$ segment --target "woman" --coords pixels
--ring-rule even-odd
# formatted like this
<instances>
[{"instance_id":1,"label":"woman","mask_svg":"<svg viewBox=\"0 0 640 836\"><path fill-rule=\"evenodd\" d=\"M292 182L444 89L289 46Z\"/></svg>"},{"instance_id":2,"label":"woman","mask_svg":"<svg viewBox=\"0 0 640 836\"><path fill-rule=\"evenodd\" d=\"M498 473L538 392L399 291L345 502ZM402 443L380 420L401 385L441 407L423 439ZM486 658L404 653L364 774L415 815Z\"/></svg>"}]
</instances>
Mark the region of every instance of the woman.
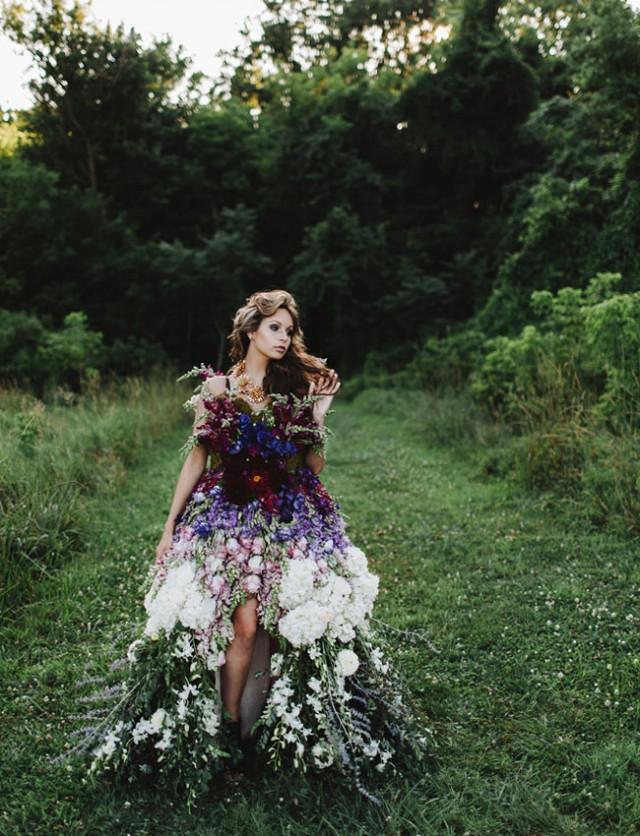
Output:
<instances>
[{"instance_id":1,"label":"woman","mask_svg":"<svg viewBox=\"0 0 640 836\"><path fill-rule=\"evenodd\" d=\"M255 292L235 314L229 352L235 363L227 375L203 367L190 371L203 379L188 403L195 411L193 434L160 542L145 603L147 618L143 636L128 648L129 671L99 746L93 750L93 769L109 768L131 777L144 772L172 776L194 796L204 789L215 771L241 758L249 738L273 765L320 769L334 768L349 773L367 796L360 777L364 769L383 771L399 748L419 752L425 739L410 733L411 718L400 694L400 685L383 655L369 621L379 579L368 571L366 557L350 542L339 508L317 478L325 463L326 415L340 384L336 373L306 351L295 300L287 291Z\"/></svg>"}]
</instances>

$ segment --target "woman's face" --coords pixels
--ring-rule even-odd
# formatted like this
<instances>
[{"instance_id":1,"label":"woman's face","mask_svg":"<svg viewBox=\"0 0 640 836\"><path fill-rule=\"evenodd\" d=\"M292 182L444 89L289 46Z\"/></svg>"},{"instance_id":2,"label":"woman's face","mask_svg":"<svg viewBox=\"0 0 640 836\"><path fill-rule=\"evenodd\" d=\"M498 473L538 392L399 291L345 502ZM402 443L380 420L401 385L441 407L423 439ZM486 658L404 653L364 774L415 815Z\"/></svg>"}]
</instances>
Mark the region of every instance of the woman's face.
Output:
<instances>
[{"instance_id":1,"label":"woman's face","mask_svg":"<svg viewBox=\"0 0 640 836\"><path fill-rule=\"evenodd\" d=\"M271 360L279 360L284 356L289 348L294 328L293 320L287 308L280 308L272 315L262 319L257 329L251 333L250 337L255 348Z\"/></svg>"}]
</instances>

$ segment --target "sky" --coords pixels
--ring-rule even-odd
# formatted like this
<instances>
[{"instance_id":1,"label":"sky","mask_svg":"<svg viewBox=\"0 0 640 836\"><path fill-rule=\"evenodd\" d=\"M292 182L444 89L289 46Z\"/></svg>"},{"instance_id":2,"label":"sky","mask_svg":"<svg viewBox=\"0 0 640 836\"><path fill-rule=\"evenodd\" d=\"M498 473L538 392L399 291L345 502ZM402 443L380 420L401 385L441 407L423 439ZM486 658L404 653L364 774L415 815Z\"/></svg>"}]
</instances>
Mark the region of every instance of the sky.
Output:
<instances>
[{"instance_id":1,"label":"sky","mask_svg":"<svg viewBox=\"0 0 640 836\"><path fill-rule=\"evenodd\" d=\"M221 62L215 55L222 49L229 49L241 42L240 31L246 18L255 16L262 7L262 0L93 0L94 15L98 21L115 25L123 21L127 28L133 27L141 34L145 43L149 43L154 35L159 37L169 33L175 45L182 44L186 53L193 59L192 69L216 77ZM0 34L0 109L29 107L30 99L26 84L29 79L29 61L6 36ZM631 6L640 10L640 0L629 0Z\"/></svg>"},{"instance_id":2,"label":"sky","mask_svg":"<svg viewBox=\"0 0 640 836\"><path fill-rule=\"evenodd\" d=\"M150 43L153 36L160 37L168 33L175 45L182 44L186 53L193 59L192 69L216 77L221 62L215 56L219 50L232 48L241 42L240 31L246 18L255 16L262 9L262 0L93 0L92 6L95 18L102 23L110 22L114 26L123 21L127 29L132 27L142 35L145 44ZM29 107L30 97L26 85L29 79L29 61L6 36L0 33L0 109Z\"/></svg>"}]
</instances>

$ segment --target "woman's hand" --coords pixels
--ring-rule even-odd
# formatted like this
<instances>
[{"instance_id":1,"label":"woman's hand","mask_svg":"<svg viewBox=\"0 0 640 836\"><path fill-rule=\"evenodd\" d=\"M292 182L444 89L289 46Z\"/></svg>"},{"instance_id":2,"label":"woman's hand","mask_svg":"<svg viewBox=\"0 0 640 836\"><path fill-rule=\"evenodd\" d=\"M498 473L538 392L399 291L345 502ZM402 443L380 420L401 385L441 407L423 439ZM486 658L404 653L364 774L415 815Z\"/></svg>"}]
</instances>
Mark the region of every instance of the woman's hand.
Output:
<instances>
[{"instance_id":1,"label":"woman's hand","mask_svg":"<svg viewBox=\"0 0 640 836\"><path fill-rule=\"evenodd\" d=\"M308 394L310 395L321 396L313 403L313 419L320 425L324 424L324 419L329 409L334 396L338 391L341 385L337 374L334 370L330 370L329 376L320 378L319 381L314 380L310 383Z\"/></svg>"},{"instance_id":2,"label":"woman's hand","mask_svg":"<svg viewBox=\"0 0 640 836\"><path fill-rule=\"evenodd\" d=\"M173 539L173 535L171 531L165 529L156 548L156 554L155 559L157 564L160 562L165 553L169 550L172 545Z\"/></svg>"}]
</instances>

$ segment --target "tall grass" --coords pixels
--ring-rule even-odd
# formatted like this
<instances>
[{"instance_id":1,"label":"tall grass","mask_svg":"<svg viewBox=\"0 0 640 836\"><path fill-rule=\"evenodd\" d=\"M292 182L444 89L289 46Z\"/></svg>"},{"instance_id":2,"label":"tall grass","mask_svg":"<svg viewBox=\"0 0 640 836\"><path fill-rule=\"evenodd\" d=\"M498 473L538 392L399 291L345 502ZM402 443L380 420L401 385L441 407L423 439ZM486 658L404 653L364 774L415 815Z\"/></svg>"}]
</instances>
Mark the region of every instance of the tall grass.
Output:
<instances>
[{"instance_id":1,"label":"tall grass","mask_svg":"<svg viewBox=\"0 0 640 836\"><path fill-rule=\"evenodd\" d=\"M123 483L127 470L153 442L173 431L185 417L181 407L184 391L173 383L170 375L158 375L148 380L129 378L79 396L59 395L50 405L12 387L0 389L0 618L7 619L33 597L40 579L50 573L82 547L88 522L85 513L86 497L113 493Z\"/></svg>"}]
</instances>

